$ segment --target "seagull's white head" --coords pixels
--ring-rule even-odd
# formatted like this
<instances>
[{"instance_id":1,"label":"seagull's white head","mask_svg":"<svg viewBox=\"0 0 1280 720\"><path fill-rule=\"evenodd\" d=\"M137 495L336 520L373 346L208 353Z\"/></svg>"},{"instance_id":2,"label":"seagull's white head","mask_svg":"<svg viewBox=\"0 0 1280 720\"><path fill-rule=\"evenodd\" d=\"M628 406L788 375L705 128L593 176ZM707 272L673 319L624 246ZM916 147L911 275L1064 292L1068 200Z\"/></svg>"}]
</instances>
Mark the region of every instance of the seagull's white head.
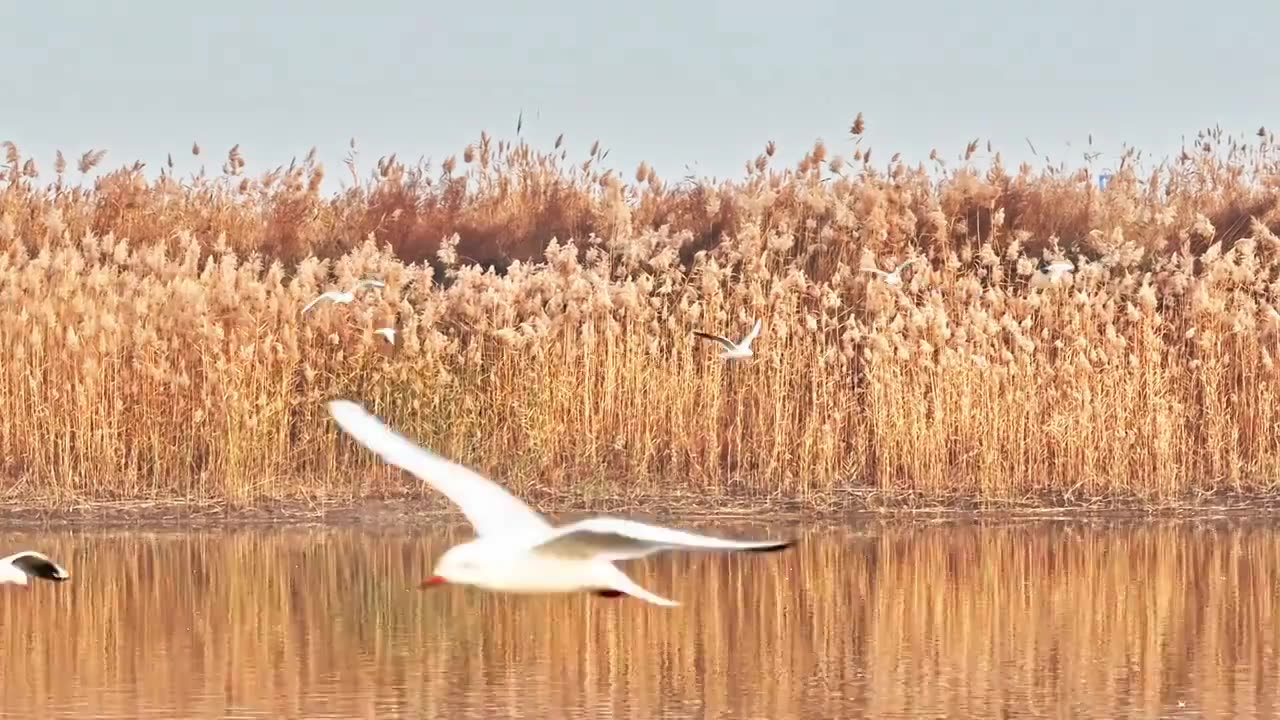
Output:
<instances>
[{"instance_id":1,"label":"seagull's white head","mask_svg":"<svg viewBox=\"0 0 1280 720\"><path fill-rule=\"evenodd\" d=\"M422 581L421 588L444 584L469 585L481 583L488 574L482 547L471 541L451 548L438 558L431 576Z\"/></svg>"}]
</instances>

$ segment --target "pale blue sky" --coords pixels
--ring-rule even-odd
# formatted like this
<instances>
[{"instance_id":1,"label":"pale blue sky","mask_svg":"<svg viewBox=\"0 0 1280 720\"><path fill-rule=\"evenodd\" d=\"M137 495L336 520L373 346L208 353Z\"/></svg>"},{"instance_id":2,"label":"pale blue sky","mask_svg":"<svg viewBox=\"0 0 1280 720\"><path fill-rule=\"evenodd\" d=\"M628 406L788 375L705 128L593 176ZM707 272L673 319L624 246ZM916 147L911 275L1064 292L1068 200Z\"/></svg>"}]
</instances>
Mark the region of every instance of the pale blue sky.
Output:
<instances>
[{"instance_id":1,"label":"pale blue sky","mask_svg":"<svg viewBox=\"0 0 1280 720\"><path fill-rule=\"evenodd\" d=\"M820 137L838 152L849 149L848 124L859 110L868 118L867 143L883 162L894 152L922 160L934 146L954 158L972 138L992 139L1011 164L1029 157L1025 136L1044 154L1079 165L1087 134L1113 159L1124 141L1161 156L1177 151L1183 136L1217 123L1232 133L1250 134L1260 125L1280 125L1280 54L1273 49L1280 3L1229 0L1208 4L1177 0L1078 0L1038 4L1029 0L918 1L882 3L827 2L689 1L519 3L496 0L451 4L398 1L277 3L225 0L197 5L164 0L104 3L46 0L0 4L0 139L12 139L47 172L59 147L72 156L91 148L107 148L109 168L141 159L157 169L169 151L191 171L190 144L199 141L209 170L216 171L230 146L239 142L253 172L283 163L316 145L333 179L339 176L348 138L357 137L365 170L382 154L443 159L486 131L510 138L523 108L525 137L548 150L556 134L565 132L572 157L581 159L594 138L610 149L609 163L628 173L646 159L667 179L682 176L687 163L705 175L734 176L772 138L789 165Z\"/></svg>"}]
</instances>

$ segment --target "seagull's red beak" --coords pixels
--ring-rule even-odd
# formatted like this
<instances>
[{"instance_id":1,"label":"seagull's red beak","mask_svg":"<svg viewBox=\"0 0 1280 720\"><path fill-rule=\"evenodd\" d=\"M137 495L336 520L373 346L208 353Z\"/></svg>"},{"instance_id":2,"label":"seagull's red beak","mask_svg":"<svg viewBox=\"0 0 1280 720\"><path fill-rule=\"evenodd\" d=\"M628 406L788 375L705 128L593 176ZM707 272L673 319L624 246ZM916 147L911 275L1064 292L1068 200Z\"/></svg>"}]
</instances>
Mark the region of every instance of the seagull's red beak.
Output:
<instances>
[{"instance_id":1,"label":"seagull's red beak","mask_svg":"<svg viewBox=\"0 0 1280 720\"><path fill-rule=\"evenodd\" d=\"M422 580L419 587L424 589L433 586L447 583L447 581L444 577L437 575L433 575Z\"/></svg>"}]
</instances>

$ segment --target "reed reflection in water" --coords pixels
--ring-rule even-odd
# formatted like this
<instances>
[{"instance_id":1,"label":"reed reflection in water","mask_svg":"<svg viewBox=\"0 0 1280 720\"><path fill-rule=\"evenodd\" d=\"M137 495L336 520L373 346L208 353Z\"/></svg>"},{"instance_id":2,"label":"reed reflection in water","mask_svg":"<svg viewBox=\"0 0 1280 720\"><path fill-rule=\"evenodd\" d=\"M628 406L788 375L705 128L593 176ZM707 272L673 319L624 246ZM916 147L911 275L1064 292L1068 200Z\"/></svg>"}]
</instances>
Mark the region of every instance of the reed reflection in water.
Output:
<instances>
[{"instance_id":1,"label":"reed reflection in water","mask_svg":"<svg viewBox=\"0 0 1280 720\"><path fill-rule=\"evenodd\" d=\"M415 586L442 550L469 534L460 528L433 533L342 528L226 529L191 531L86 530L0 531L0 549L37 548L61 560L74 576L70 583L0 590L0 714L23 718L620 717L649 718L948 717L1274 717L1280 709L1280 667L1276 621L1280 608L1280 531L1261 523L1117 521L907 525L873 523L846 529L806 529L794 551L764 555L669 555L624 565L637 581L684 604L677 609L587 596L511 597L457 589L418 591Z\"/></svg>"}]
</instances>

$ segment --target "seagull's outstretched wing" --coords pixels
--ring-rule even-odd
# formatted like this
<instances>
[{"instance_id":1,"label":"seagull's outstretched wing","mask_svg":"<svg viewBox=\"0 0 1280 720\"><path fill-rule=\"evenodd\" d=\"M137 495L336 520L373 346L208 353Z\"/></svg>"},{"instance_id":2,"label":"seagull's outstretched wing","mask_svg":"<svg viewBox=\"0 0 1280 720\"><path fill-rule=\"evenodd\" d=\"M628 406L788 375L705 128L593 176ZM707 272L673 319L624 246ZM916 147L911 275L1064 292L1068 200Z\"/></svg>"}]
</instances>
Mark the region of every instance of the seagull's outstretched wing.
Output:
<instances>
[{"instance_id":1,"label":"seagull's outstretched wing","mask_svg":"<svg viewBox=\"0 0 1280 720\"><path fill-rule=\"evenodd\" d=\"M363 279L357 282L354 289L359 290L367 287L380 288L386 288L385 282L374 279Z\"/></svg>"},{"instance_id":2,"label":"seagull's outstretched wing","mask_svg":"<svg viewBox=\"0 0 1280 720\"><path fill-rule=\"evenodd\" d=\"M465 467L447 460L417 445L390 429L359 405L350 401L337 400L328 402L328 408L337 423L357 441L389 463L408 471L434 487L456 504L474 527L477 535L531 532L547 533L551 527L544 518L494 482Z\"/></svg>"},{"instance_id":3,"label":"seagull's outstretched wing","mask_svg":"<svg viewBox=\"0 0 1280 720\"><path fill-rule=\"evenodd\" d=\"M693 335L700 338L711 340L720 344L727 349L731 350L736 348L736 345L726 337L711 334L700 331L693 331Z\"/></svg>"},{"instance_id":4,"label":"seagull's outstretched wing","mask_svg":"<svg viewBox=\"0 0 1280 720\"><path fill-rule=\"evenodd\" d=\"M749 347L753 341L760 333L762 326L762 319L757 318L752 329L744 339L741 344L742 347Z\"/></svg>"},{"instance_id":5,"label":"seagull's outstretched wing","mask_svg":"<svg viewBox=\"0 0 1280 720\"><path fill-rule=\"evenodd\" d=\"M609 561L639 558L659 551L671 549L704 550L738 550L759 552L780 550L792 546L793 540L744 541L724 539L617 518L599 517L580 521L558 528L552 536L533 547L532 551L567 558L605 560Z\"/></svg>"},{"instance_id":6,"label":"seagull's outstretched wing","mask_svg":"<svg viewBox=\"0 0 1280 720\"><path fill-rule=\"evenodd\" d=\"M304 314L311 310L314 306L323 301L334 301L340 297L341 293L338 291L329 291L324 293L323 293L314 299L303 308L302 313Z\"/></svg>"},{"instance_id":7,"label":"seagull's outstretched wing","mask_svg":"<svg viewBox=\"0 0 1280 720\"><path fill-rule=\"evenodd\" d=\"M55 581L65 581L71 577L66 570L43 554L35 551L23 551L0 559L0 565L7 564L17 568L27 575L32 577Z\"/></svg>"}]
</instances>

